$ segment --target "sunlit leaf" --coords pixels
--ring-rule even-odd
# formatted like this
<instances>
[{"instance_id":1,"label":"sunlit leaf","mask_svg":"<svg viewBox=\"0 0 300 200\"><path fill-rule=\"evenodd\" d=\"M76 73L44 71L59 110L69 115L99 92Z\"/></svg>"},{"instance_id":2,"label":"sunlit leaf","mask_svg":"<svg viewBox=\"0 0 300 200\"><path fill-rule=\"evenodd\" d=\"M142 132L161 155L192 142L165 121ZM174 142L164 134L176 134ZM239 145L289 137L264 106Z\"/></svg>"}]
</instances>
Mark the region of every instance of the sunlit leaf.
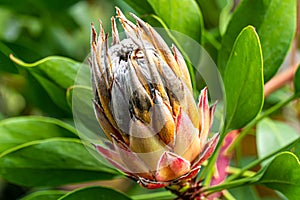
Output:
<instances>
[{"instance_id":1,"label":"sunlit leaf","mask_svg":"<svg viewBox=\"0 0 300 200\"><path fill-rule=\"evenodd\" d=\"M94 180L104 180L111 179L118 174L115 170L110 169L102 164L88 152L79 139L63 138L54 138L37 141L29 142L8 150L0 154L0 175L7 180L18 185L31 186L55 186Z\"/></svg>"},{"instance_id":2,"label":"sunlit leaf","mask_svg":"<svg viewBox=\"0 0 300 200\"><path fill-rule=\"evenodd\" d=\"M229 59L225 70L224 79L227 105L226 110L226 127L230 129L236 129L241 128L255 117L261 110L263 102L263 74L262 57L259 39L253 27L248 26L240 33L236 40Z\"/></svg>"},{"instance_id":3,"label":"sunlit leaf","mask_svg":"<svg viewBox=\"0 0 300 200\"><path fill-rule=\"evenodd\" d=\"M121 193L109 188L94 186L95 187L90 187L82 188L78 189L67 194L60 198L58 199L61 200L73 200L92 199L102 200L113 199L124 200L128 200L132 199L130 198L124 194Z\"/></svg>"},{"instance_id":4,"label":"sunlit leaf","mask_svg":"<svg viewBox=\"0 0 300 200\"><path fill-rule=\"evenodd\" d=\"M260 39L261 43L264 62L264 81L268 81L277 71L284 59L288 51L295 33L296 25L296 0L243 0L233 14L231 20L228 25L227 30L222 39L222 47L219 52L218 61L218 65L221 71L224 72L226 64L228 60L236 37L245 26L249 25L253 25L256 29Z\"/></svg>"},{"instance_id":5,"label":"sunlit leaf","mask_svg":"<svg viewBox=\"0 0 300 200\"><path fill-rule=\"evenodd\" d=\"M33 116L29 117L19 117L7 119L0 122L0 155L4 151L15 146L29 142L35 140L39 140L54 137L76 137L76 130L71 126L59 120L52 118L40 117L36 117Z\"/></svg>"}]
</instances>

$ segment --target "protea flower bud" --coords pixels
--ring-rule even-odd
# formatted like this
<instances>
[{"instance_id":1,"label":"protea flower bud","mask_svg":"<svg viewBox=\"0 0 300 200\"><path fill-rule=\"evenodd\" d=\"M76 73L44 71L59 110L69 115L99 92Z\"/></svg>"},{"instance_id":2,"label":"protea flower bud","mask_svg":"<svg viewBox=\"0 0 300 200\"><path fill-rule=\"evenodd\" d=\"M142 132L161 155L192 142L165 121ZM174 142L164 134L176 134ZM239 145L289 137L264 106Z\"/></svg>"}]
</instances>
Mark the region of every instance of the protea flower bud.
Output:
<instances>
[{"instance_id":1,"label":"protea flower bud","mask_svg":"<svg viewBox=\"0 0 300 200\"><path fill-rule=\"evenodd\" d=\"M218 139L218 135L207 141L208 136L212 122L215 106L209 107L206 88L201 91L198 106L194 101L189 73L182 55L174 45L170 49L161 37L151 26L132 14L136 21L136 25L125 18L121 11L117 7L117 16L126 34L126 38L120 41L114 18L112 18L112 46L108 47L108 35L104 31L100 22L100 33L98 38L94 27L92 25L91 54L90 62L94 95L94 106L97 118L105 134L110 141L106 147L95 145L97 149L108 161L147 188L157 188L166 186L178 181L192 178L199 172L201 163L211 155L215 148Z\"/></svg>"}]
</instances>

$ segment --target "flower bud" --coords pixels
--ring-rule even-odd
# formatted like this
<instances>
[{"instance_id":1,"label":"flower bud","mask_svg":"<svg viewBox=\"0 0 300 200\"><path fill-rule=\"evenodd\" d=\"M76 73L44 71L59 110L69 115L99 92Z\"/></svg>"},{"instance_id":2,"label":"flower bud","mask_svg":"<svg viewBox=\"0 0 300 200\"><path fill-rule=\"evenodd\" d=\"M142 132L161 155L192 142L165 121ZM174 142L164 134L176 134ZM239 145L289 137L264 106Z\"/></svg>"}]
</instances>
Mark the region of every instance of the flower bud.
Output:
<instances>
[{"instance_id":1,"label":"flower bud","mask_svg":"<svg viewBox=\"0 0 300 200\"><path fill-rule=\"evenodd\" d=\"M211 125L215 107L209 107L206 88L201 91L198 106L194 101L189 73L183 57L177 48L173 45L170 49L158 33L149 25L136 16L131 14L136 21L136 25L125 18L121 11L117 7L117 16L125 32L127 38L120 40L116 25L115 19L112 17L112 47L108 46L108 35L104 33L103 27L100 22L100 33L98 37L92 24L91 49L91 57L90 61L94 99L93 103L98 121L110 142L106 147L96 145L97 150L111 163L147 188L157 188L166 186L176 181L193 178L199 171L201 163L211 155L218 141L218 134L208 141L207 140Z\"/></svg>"}]
</instances>

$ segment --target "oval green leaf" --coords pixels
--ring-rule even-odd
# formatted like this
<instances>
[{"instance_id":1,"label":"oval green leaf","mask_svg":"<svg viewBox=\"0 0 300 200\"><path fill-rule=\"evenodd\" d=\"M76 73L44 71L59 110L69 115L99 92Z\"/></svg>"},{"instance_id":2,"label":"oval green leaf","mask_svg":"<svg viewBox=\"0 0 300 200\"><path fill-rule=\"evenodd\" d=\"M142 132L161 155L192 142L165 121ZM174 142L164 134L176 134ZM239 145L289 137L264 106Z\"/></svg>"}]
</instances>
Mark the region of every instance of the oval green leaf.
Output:
<instances>
[{"instance_id":1,"label":"oval green leaf","mask_svg":"<svg viewBox=\"0 0 300 200\"><path fill-rule=\"evenodd\" d=\"M287 152L279 153L262 172L263 173L257 183L262 184L268 187L279 191L285 195L289 199L298 199L300 195L300 164L298 158L293 153Z\"/></svg>"},{"instance_id":2,"label":"oval green leaf","mask_svg":"<svg viewBox=\"0 0 300 200\"><path fill-rule=\"evenodd\" d=\"M121 193L114 190L110 188L101 187L97 186L92 186L94 187L90 187L82 188L78 189L67 194L60 198L58 199L61 200L76 200L91 199L104 200L111 199L124 200L128 200L132 199L130 198L124 194Z\"/></svg>"},{"instance_id":3,"label":"oval green leaf","mask_svg":"<svg viewBox=\"0 0 300 200\"><path fill-rule=\"evenodd\" d=\"M197 41L201 43L201 38L203 23L202 15L200 10L197 4L194 0L171 0L173 1L167 0L148 0L148 2L152 7L156 15L160 17L168 27L170 29L178 31L187 35Z\"/></svg>"},{"instance_id":4,"label":"oval green leaf","mask_svg":"<svg viewBox=\"0 0 300 200\"><path fill-rule=\"evenodd\" d=\"M261 110L263 103L263 69L261 48L258 36L252 26L248 26L240 33L236 40L229 59L225 70L224 81L226 96L226 116L225 127L228 129L236 129L241 128L255 117Z\"/></svg>"},{"instance_id":5,"label":"oval green leaf","mask_svg":"<svg viewBox=\"0 0 300 200\"><path fill-rule=\"evenodd\" d=\"M54 186L96 180L106 180L111 179L118 174L118 172L103 165L91 155L83 145L79 139L65 138L51 138L53 139L48 139L26 143L4 152L0 156L0 175L5 179L13 183L26 186Z\"/></svg>"},{"instance_id":6,"label":"oval green leaf","mask_svg":"<svg viewBox=\"0 0 300 200\"><path fill-rule=\"evenodd\" d=\"M23 200L56 200L60 198L61 197L67 193L65 191L55 190L46 190L44 191L40 191L34 192L20 199Z\"/></svg>"},{"instance_id":7,"label":"oval green leaf","mask_svg":"<svg viewBox=\"0 0 300 200\"><path fill-rule=\"evenodd\" d=\"M75 129L71 126L59 120L52 118L32 116L26 117L19 117L7 119L0 122L0 155L4 151L21 144L36 140L40 140L55 137L77 137Z\"/></svg>"},{"instance_id":8,"label":"oval green leaf","mask_svg":"<svg viewBox=\"0 0 300 200\"><path fill-rule=\"evenodd\" d=\"M222 46L219 51L218 60L218 66L222 73L224 71L228 60L236 37L245 26L252 25L255 27L260 38L262 50L264 58L264 80L267 81L275 74L283 61L288 51L294 36L296 28L296 0L243 0L233 14L226 31L222 39Z\"/></svg>"},{"instance_id":9,"label":"oval green leaf","mask_svg":"<svg viewBox=\"0 0 300 200\"><path fill-rule=\"evenodd\" d=\"M77 72L81 64L73 60L67 58L55 56L48 57L34 63L26 63L12 56L11 58L15 63L24 68L28 70L37 80L49 95L53 102L63 109L63 110L70 111L70 106L69 108L65 97L67 88L73 85L76 77Z\"/></svg>"},{"instance_id":10,"label":"oval green leaf","mask_svg":"<svg viewBox=\"0 0 300 200\"><path fill-rule=\"evenodd\" d=\"M298 132L287 124L277 121L272 120L268 118L264 119L258 123L257 128L256 139L258 155L259 158L262 158L268 155L273 152L277 151L292 142L298 139L299 139L300 136Z\"/></svg>"}]
</instances>

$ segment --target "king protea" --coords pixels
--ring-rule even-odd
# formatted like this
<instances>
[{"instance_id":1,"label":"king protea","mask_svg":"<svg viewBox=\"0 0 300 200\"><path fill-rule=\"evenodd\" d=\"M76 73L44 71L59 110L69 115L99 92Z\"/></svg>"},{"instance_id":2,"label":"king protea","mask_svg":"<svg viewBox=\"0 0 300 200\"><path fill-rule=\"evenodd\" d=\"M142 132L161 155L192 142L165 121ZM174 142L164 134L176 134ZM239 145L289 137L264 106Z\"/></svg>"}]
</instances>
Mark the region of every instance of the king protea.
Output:
<instances>
[{"instance_id":1,"label":"king protea","mask_svg":"<svg viewBox=\"0 0 300 200\"><path fill-rule=\"evenodd\" d=\"M117 7L117 17L126 33L126 38L120 40L114 17L112 20L112 44L109 48L108 35L104 33L101 23L99 37L92 24L91 53L90 61L92 77L92 84L95 97L93 101L96 115L100 125L110 142L106 142L105 146L95 144L97 149L110 163L147 188L158 188L170 185L185 180L190 180L199 172L201 163L207 159L215 149L218 139L218 133L209 140L208 139L214 113L215 106L210 107L208 101L207 87L201 91L198 106L194 101L189 73L184 58L174 44L170 49L158 33L149 25L133 14L131 14L136 21L135 25L127 19Z\"/></svg>"}]
</instances>

